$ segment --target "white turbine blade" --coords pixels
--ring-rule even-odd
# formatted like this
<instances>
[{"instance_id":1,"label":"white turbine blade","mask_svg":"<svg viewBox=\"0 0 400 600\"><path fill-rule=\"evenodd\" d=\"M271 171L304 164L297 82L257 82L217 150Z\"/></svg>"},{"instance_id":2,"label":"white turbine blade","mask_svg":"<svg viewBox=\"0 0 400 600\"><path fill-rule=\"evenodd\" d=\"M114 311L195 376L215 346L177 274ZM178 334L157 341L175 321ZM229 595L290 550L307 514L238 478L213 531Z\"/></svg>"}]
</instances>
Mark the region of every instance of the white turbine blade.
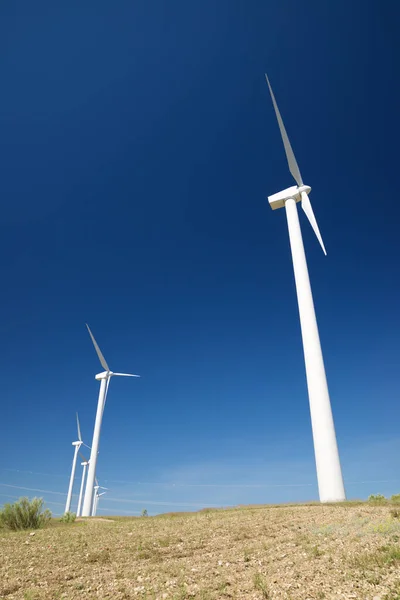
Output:
<instances>
[{"instance_id":1,"label":"white turbine blade","mask_svg":"<svg viewBox=\"0 0 400 600\"><path fill-rule=\"evenodd\" d=\"M308 195L303 191L301 195L302 199L301 204L304 211L309 221L320 244L325 255L327 255L320 231L314 215L313 211Z\"/></svg>"},{"instance_id":2,"label":"white turbine blade","mask_svg":"<svg viewBox=\"0 0 400 600\"><path fill-rule=\"evenodd\" d=\"M119 373L113 373L113 375L118 376L135 377L140 377L140 375L131 374Z\"/></svg>"},{"instance_id":3,"label":"white turbine blade","mask_svg":"<svg viewBox=\"0 0 400 600\"><path fill-rule=\"evenodd\" d=\"M110 370L104 357L87 323L86 325L91 338L97 354L101 364L105 371L110 371Z\"/></svg>"},{"instance_id":4,"label":"white turbine blade","mask_svg":"<svg viewBox=\"0 0 400 600\"><path fill-rule=\"evenodd\" d=\"M302 179L299 168L286 131L279 109L276 102L274 94L267 75L265 74L266 79L269 89L277 119L286 154L290 172L294 178L298 186L302 186L303 184Z\"/></svg>"},{"instance_id":5,"label":"white turbine blade","mask_svg":"<svg viewBox=\"0 0 400 600\"><path fill-rule=\"evenodd\" d=\"M112 377L108 377L107 380L106 384L106 388L104 400L104 404L105 404L107 397L109 386L111 378Z\"/></svg>"},{"instance_id":6,"label":"white turbine blade","mask_svg":"<svg viewBox=\"0 0 400 600\"><path fill-rule=\"evenodd\" d=\"M112 377L108 377L107 380L106 385L106 389L104 397L103 406L103 413L104 411L104 410L107 398L108 390L111 378Z\"/></svg>"},{"instance_id":7,"label":"white turbine blade","mask_svg":"<svg viewBox=\"0 0 400 600\"><path fill-rule=\"evenodd\" d=\"M79 420L78 413L76 413L77 427L78 435L78 439L81 443L82 441L80 426Z\"/></svg>"},{"instance_id":8,"label":"white turbine blade","mask_svg":"<svg viewBox=\"0 0 400 600\"><path fill-rule=\"evenodd\" d=\"M78 413L76 413L77 423L78 435L78 439L82 444L84 446L90 450L91 450L91 447L90 447L82 441L80 425L78 415Z\"/></svg>"}]
</instances>

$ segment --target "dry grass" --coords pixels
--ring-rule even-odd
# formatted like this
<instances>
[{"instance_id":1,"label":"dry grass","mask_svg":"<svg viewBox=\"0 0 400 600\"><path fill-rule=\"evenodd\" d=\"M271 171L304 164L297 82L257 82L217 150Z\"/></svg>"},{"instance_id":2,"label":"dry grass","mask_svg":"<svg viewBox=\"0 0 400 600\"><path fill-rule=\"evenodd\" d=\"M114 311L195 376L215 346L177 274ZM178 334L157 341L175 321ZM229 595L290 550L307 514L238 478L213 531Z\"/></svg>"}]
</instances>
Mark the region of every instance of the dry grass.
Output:
<instances>
[{"instance_id":1,"label":"dry grass","mask_svg":"<svg viewBox=\"0 0 400 600\"><path fill-rule=\"evenodd\" d=\"M256 507L132 519L90 520L68 525L61 524L38 531L32 536L25 532L0 532L0 598L29 600L68 599L214 600L219 599L290 600L325 599L400 600L400 520L392 515L390 506L349 505Z\"/></svg>"}]
</instances>

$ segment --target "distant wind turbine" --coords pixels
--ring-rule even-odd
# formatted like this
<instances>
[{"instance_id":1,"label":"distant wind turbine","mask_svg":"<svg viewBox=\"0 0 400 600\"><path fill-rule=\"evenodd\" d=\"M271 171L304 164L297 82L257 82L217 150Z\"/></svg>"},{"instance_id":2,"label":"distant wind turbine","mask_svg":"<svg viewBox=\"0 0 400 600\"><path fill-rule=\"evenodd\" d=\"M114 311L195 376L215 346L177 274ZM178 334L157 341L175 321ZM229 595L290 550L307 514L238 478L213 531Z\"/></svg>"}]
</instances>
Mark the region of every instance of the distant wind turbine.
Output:
<instances>
[{"instance_id":1,"label":"distant wind turbine","mask_svg":"<svg viewBox=\"0 0 400 600\"><path fill-rule=\"evenodd\" d=\"M83 466L82 473L80 491L79 495L77 513L77 517L81 517L82 508L83 494L86 475L87 465L88 467L89 461L82 455L84 454L79 453L80 457L84 460L81 463L82 468Z\"/></svg>"},{"instance_id":2,"label":"distant wind turbine","mask_svg":"<svg viewBox=\"0 0 400 600\"><path fill-rule=\"evenodd\" d=\"M345 493L328 388L310 282L296 203L301 201L301 205L326 256L326 252L308 195L312 189L304 184L269 81L266 74L266 78L284 146L290 171L298 185L289 188L270 196L268 200L273 210L285 207L288 225L299 311L304 353L314 446L320 502L333 502L345 500Z\"/></svg>"},{"instance_id":3,"label":"distant wind turbine","mask_svg":"<svg viewBox=\"0 0 400 600\"><path fill-rule=\"evenodd\" d=\"M105 494L108 489L108 488L99 485L97 479L96 480L96 484L94 487L94 494L92 512L92 516L96 516L99 500L100 497ZM101 489L105 490L105 491L100 493L99 490Z\"/></svg>"},{"instance_id":4,"label":"distant wind turbine","mask_svg":"<svg viewBox=\"0 0 400 600\"><path fill-rule=\"evenodd\" d=\"M69 485L65 509L65 513L70 511L72 495L74 481L76 468L77 457L81 446L84 445L82 440L79 419L76 413L77 426L78 440L71 443L74 447L74 453L72 465Z\"/></svg>"},{"instance_id":5,"label":"distant wind turbine","mask_svg":"<svg viewBox=\"0 0 400 600\"><path fill-rule=\"evenodd\" d=\"M139 375L120 373L115 373L110 370L100 349L88 325L86 325L101 365L105 371L95 376L96 380L100 381L100 388L92 443L90 459L83 506L82 515L86 517L91 516L93 505L94 487L96 475L97 458L98 454L101 428L104 409L110 380L112 376L139 377Z\"/></svg>"}]
</instances>

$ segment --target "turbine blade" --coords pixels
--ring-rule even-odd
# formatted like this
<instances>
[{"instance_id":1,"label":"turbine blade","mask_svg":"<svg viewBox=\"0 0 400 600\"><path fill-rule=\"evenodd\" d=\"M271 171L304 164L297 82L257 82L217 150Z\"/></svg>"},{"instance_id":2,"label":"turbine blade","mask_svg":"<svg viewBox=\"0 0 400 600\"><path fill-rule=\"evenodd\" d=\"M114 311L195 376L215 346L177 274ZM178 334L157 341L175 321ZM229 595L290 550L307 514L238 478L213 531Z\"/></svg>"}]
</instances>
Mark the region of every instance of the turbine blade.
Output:
<instances>
[{"instance_id":1,"label":"turbine blade","mask_svg":"<svg viewBox=\"0 0 400 600\"><path fill-rule=\"evenodd\" d=\"M286 131L278 106L276 102L274 94L268 78L267 74L265 74L266 79L269 89L274 108L276 115L279 127L285 150L286 155L290 171L296 182L299 187L303 185L302 179L299 168Z\"/></svg>"},{"instance_id":2,"label":"turbine blade","mask_svg":"<svg viewBox=\"0 0 400 600\"><path fill-rule=\"evenodd\" d=\"M80 458L84 460L84 462L88 462L88 461L84 455L80 452L79 451L79 456L82 457Z\"/></svg>"},{"instance_id":3,"label":"turbine blade","mask_svg":"<svg viewBox=\"0 0 400 600\"><path fill-rule=\"evenodd\" d=\"M76 413L77 427L78 435L78 439L81 443L82 441L80 426L79 420L78 413Z\"/></svg>"},{"instance_id":4,"label":"turbine blade","mask_svg":"<svg viewBox=\"0 0 400 600\"><path fill-rule=\"evenodd\" d=\"M302 208L306 215L309 221L320 244L325 255L327 255L320 231L314 215L313 211L308 195L303 191L301 195L302 199L301 204Z\"/></svg>"},{"instance_id":5,"label":"turbine blade","mask_svg":"<svg viewBox=\"0 0 400 600\"><path fill-rule=\"evenodd\" d=\"M113 373L113 375L118 376L135 377L140 377L140 375L131 374L119 373Z\"/></svg>"},{"instance_id":6,"label":"turbine blade","mask_svg":"<svg viewBox=\"0 0 400 600\"><path fill-rule=\"evenodd\" d=\"M107 380L106 385L106 389L104 397L103 406L103 413L104 411L104 410L107 398L108 390L111 378L112 377L108 377Z\"/></svg>"},{"instance_id":7,"label":"turbine blade","mask_svg":"<svg viewBox=\"0 0 400 600\"><path fill-rule=\"evenodd\" d=\"M86 325L91 338L97 354L101 364L105 371L110 371L110 370L100 349L87 323Z\"/></svg>"}]
</instances>

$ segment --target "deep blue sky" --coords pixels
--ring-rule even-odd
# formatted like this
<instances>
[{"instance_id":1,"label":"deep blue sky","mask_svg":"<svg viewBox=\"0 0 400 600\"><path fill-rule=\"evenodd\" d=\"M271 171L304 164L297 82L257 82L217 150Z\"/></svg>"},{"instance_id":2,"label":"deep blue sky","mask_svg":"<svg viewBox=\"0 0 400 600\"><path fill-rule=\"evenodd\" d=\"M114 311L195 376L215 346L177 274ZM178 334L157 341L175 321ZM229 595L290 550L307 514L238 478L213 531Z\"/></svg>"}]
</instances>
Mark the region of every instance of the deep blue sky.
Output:
<instances>
[{"instance_id":1,"label":"deep blue sky","mask_svg":"<svg viewBox=\"0 0 400 600\"><path fill-rule=\"evenodd\" d=\"M86 442L90 444L98 391L95 373L101 370L84 325L88 321L112 369L141 373L141 380L113 379L105 413L98 470L100 481L110 489L103 511L162 511L195 506L313 499L317 497L312 442L297 306L284 211L271 212L266 196L292 184L264 76L268 72L305 182L313 187L311 198L329 256L324 257L307 221L301 216L348 497L364 497L373 491L389 494L400 491L399 458L400 328L398 154L398 8L395 3L246 0L49 2L7 1L0 6L0 158L1 362L2 380L0 434L0 503L22 494L44 495L55 512L62 512L75 434L74 413L78 409Z\"/></svg>"}]
</instances>

